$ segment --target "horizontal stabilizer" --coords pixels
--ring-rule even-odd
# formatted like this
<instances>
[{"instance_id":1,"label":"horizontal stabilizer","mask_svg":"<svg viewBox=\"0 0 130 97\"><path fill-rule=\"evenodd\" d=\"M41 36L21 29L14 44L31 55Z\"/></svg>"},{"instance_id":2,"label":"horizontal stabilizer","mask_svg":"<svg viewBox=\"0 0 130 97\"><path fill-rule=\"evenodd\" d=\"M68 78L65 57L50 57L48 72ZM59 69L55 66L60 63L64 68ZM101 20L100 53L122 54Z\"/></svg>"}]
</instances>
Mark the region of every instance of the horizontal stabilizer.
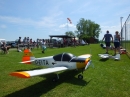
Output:
<instances>
[{"instance_id":1,"label":"horizontal stabilizer","mask_svg":"<svg viewBox=\"0 0 130 97\"><path fill-rule=\"evenodd\" d=\"M120 60L120 54L117 54L114 56L111 57L116 60Z\"/></svg>"},{"instance_id":2,"label":"horizontal stabilizer","mask_svg":"<svg viewBox=\"0 0 130 97\"><path fill-rule=\"evenodd\" d=\"M27 61L19 62L20 63L26 63L24 64L35 61L36 60L29 60L31 61Z\"/></svg>"},{"instance_id":3,"label":"horizontal stabilizer","mask_svg":"<svg viewBox=\"0 0 130 97\"><path fill-rule=\"evenodd\" d=\"M50 68L37 70L26 71L16 72L12 72L10 75L22 78L29 78L33 76L35 76L47 74L60 71L68 69L67 67L56 67L54 68Z\"/></svg>"}]
</instances>

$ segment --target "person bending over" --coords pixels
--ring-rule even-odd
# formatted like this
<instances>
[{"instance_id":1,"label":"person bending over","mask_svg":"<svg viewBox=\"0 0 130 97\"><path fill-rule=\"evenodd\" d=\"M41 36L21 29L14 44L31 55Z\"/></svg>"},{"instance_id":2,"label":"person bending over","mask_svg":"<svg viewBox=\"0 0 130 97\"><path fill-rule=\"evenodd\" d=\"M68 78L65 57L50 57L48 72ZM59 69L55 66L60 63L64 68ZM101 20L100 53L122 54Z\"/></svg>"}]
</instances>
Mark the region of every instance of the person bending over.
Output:
<instances>
[{"instance_id":1,"label":"person bending over","mask_svg":"<svg viewBox=\"0 0 130 97\"><path fill-rule=\"evenodd\" d=\"M4 52L5 53L7 54L10 47L9 45L8 47L4 41L3 44L2 43L1 48Z\"/></svg>"}]
</instances>

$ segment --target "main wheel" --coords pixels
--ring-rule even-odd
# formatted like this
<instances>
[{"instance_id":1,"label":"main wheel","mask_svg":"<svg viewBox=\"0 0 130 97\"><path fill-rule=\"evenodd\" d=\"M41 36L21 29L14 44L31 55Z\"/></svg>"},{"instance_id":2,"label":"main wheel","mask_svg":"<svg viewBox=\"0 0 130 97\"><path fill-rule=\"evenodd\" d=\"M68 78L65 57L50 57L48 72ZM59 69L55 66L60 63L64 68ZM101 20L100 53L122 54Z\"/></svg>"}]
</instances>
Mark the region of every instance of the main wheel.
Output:
<instances>
[{"instance_id":1,"label":"main wheel","mask_svg":"<svg viewBox=\"0 0 130 97\"><path fill-rule=\"evenodd\" d=\"M41 52L44 53L44 51Z\"/></svg>"},{"instance_id":2,"label":"main wheel","mask_svg":"<svg viewBox=\"0 0 130 97\"><path fill-rule=\"evenodd\" d=\"M58 80L57 77L55 77L51 80L54 82L56 82Z\"/></svg>"},{"instance_id":3,"label":"main wheel","mask_svg":"<svg viewBox=\"0 0 130 97\"><path fill-rule=\"evenodd\" d=\"M83 79L83 75L79 74L78 77L78 79Z\"/></svg>"}]
</instances>

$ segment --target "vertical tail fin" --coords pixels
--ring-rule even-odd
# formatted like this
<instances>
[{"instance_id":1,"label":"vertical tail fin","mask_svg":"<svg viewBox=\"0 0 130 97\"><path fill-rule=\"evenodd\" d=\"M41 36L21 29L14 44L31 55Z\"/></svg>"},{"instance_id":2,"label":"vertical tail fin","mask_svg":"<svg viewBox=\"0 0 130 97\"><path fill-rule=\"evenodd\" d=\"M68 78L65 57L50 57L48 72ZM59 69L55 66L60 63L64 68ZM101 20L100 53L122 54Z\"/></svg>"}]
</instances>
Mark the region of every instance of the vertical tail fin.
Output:
<instances>
[{"instance_id":1,"label":"vertical tail fin","mask_svg":"<svg viewBox=\"0 0 130 97\"><path fill-rule=\"evenodd\" d=\"M22 58L22 62L24 62L27 64L31 64L31 60L34 60L35 58L30 49L25 49L24 52L24 54ZM26 61L27 62L25 62L25 61Z\"/></svg>"},{"instance_id":2,"label":"vertical tail fin","mask_svg":"<svg viewBox=\"0 0 130 97\"><path fill-rule=\"evenodd\" d=\"M116 54L115 59L116 60L120 60L120 54Z\"/></svg>"},{"instance_id":3,"label":"vertical tail fin","mask_svg":"<svg viewBox=\"0 0 130 97\"><path fill-rule=\"evenodd\" d=\"M116 60L120 60L121 59L120 54L115 54L117 55L110 57Z\"/></svg>"}]
</instances>

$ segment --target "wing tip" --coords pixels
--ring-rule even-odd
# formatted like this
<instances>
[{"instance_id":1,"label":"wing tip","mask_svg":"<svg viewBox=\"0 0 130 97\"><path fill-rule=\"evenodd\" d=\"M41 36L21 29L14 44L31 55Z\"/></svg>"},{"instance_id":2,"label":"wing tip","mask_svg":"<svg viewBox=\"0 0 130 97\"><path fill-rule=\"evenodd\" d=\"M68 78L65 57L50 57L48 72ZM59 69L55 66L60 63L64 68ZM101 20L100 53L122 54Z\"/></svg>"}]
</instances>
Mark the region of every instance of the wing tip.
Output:
<instances>
[{"instance_id":1,"label":"wing tip","mask_svg":"<svg viewBox=\"0 0 130 97\"><path fill-rule=\"evenodd\" d=\"M10 73L11 76L15 76L21 78L30 78L30 75L28 73L24 72L14 72Z\"/></svg>"}]
</instances>

